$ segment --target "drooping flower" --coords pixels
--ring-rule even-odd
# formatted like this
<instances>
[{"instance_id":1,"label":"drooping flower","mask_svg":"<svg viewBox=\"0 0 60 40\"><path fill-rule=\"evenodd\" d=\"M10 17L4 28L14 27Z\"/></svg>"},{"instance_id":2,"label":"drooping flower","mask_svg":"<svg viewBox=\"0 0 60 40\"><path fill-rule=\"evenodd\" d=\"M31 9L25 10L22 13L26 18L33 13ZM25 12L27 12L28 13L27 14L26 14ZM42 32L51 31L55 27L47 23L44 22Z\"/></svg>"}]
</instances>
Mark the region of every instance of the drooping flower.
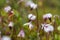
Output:
<instances>
[{"instance_id":1,"label":"drooping flower","mask_svg":"<svg viewBox=\"0 0 60 40\"><path fill-rule=\"evenodd\" d=\"M52 16L51 12L50 14L49 12L47 15L46 13L47 18L51 18Z\"/></svg>"},{"instance_id":2,"label":"drooping flower","mask_svg":"<svg viewBox=\"0 0 60 40\"><path fill-rule=\"evenodd\" d=\"M35 20L36 18L36 16L32 14L29 14L28 17L29 20Z\"/></svg>"},{"instance_id":3,"label":"drooping flower","mask_svg":"<svg viewBox=\"0 0 60 40\"><path fill-rule=\"evenodd\" d=\"M13 21L9 22L8 26L11 27L13 27L14 23L12 22Z\"/></svg>"},{"instance_id":4,"label":"drooping flower","mask_svg":"<svg viewBox=\"0 0 60 40\"><path fill-rule=\"evenodd\" d=\"M12 30L12 29L14 25L14 24L11 20L8 25L9 29Z\"/></svg>"},{"instance_id":5,"label":"drooping flower","mask_svg":"<svg viewBox=\"0 0 60 40\"><path fill-rule=\"evenodd\" d=\"M25 37L25 33L24 30L20 30L19 34L16 36L24 38Z\"/></svg>"},{"instance_id":6,"label":"drooping flower","mask_svg":"<svg viewBox=\"0 0 60 40\"><path fill-rule=\"evenodd\" d=\"M47 18L51 18L52 16L52 14L50 13L43 15L43 19Z\"/></svg>"}]
</instances>

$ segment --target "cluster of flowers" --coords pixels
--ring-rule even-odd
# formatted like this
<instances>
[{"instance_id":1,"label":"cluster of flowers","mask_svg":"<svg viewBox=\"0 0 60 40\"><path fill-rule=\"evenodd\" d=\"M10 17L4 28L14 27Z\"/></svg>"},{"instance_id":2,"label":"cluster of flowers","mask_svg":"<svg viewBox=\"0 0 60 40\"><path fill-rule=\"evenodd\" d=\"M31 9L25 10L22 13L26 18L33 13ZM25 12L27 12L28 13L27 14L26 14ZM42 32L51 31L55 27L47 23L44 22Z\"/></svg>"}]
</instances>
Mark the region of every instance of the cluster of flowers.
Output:
<instances>
[{"instance_id":1,"label":"cluster of flowers","mask_svg":"<svg viewBox=\"0 0 60 40\"><path fill-rule=\"evenodd\" d=\"M34 27L35 26L31 23L36 19L36 16L32 14L28 14L28 18L30 21L22 25L24 26L28 25L28 26L31 31ZM42 25L42 29L46 32L53 31L54 29L52 25L50 24L45 23L43 24ZM13 9L12 11L10 6L8 6L4 8L5 12L7 12L9 15L10 17L13 13L14 15ZM25 33L23 29L21 30L20 30L19 34L16 36L20 37L24 37L23 38L25 37ZM43 16L44 21L45 19L49 19L53 16L51 15L53 14L49 13L44 15ZM10 29L14 26L14 23L11 21L10 20L8 25ZM30 0L28 3L29 5ZM32 3L33 3L33 2L32 1ZM4 40L4 37L3 38ZM9 38L8 37L8 39L9 39Z\"/></svg>"},{"instance_id":2,"label":"cluster of flowers","mask_svg":"<svg viewBox=\"0 0 60 40\"><path fill-rule=\"evenodd\" d=\"M28 25L28 26L31 31L34 27L35 26L31 23L36 19L36 16L32 14L28 14L28 18L30 21L22 25L24 26ZM40 24L42 25L42 29L46 32L47 32L47 33L51 31L51 33L54 29L54 28L51 24L43 23L44 24ZM25 2L25 6L28 7L29 5L32 9L36 9L37 7L37 3L36 5L33 1L29 0L20 0L21 2ZM4 9L6 13L7 12L9 15L9 17L12 17L10 16L14 14L14 13L11 7L10 6L6 6ZM50 13L43 15L43 20L47 21L45 20L49 19L51 22L52 14ZM16 36L20 37L24 37L23 38L25 37L25 33L23 29L21 30L20 30L19 34ZM9 21L8 27L11 29L14 25L15 24L11 21ZM3 36L2 39L3 40L12 40L7 36ZM0 20L1 22L1 17ZM1 35L1 31L0 33ZM56 16L57 16L57 15L56 14ZM55 17L55 16L54 15L54 17Z\"/></svg>"},{"instance_id":3,"label":"cluster of flowers","mask_svg":"<svg viewBox=\"0 0 60 40\"><path fill-rule=\"evenodd\" d=\"M14 13L11 7L10 6L6 6L4 9L5 12L8 13L8 17L9 15L8 19L9 18L10 16L11 18ZM11 29L13 27L14 23L11 21L9 21L8 27Z\"/></svg>"},{"instance_id":4,"label":"cluster of flowers","mask_svg":"<svg viewBox=\"0 0 60 40\"><path fill-rule=\"evenodd\" d=\"M51 24L45 23L43 24L42 25L42 30L43 28L45 32L49 32L54 30L53 26ZM48 19L51 21L52 14L50 13L43 15L43 19L46 21Z\"/></svg>"},{"instance_id":5,"label":"cluster of flowers","mask_svg":"<svg viewBox=\"0 0 60 40\"><path fill-rule=\"evenodd\" d=\"M29 20L32 20L27 23L23 24L23 26L29 25L28 26L30 30L33 29L34 25L33 27L32 21L36 19L36 16L32 14L29 14L28 17ZM21 30L18 35L18 37L23 37L24 39L25 35L24 30Z\"/></svg>"}]
</instances>

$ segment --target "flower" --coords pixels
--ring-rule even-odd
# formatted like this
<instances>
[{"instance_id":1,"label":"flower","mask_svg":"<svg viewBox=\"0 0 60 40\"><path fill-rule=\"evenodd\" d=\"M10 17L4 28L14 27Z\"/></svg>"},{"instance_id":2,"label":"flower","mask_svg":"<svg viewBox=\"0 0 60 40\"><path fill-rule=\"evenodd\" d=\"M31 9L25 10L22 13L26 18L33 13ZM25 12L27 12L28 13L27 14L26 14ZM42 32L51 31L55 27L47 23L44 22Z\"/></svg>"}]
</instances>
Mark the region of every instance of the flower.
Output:
<instances>
[{"instance_id":1,"label":"flower","mask_svg":"<svg viewBox=\"0 0 60 40\"><path fill-rule=\"evenodd\" d=\"M46 15L43 15L43 19L46 19L47 18Z\"/></svg>"},{"instance_id":2,"label":"flower","mask_svg":"<svg viewBox=\"0 0 60 40\"><path fill-rule=\"evenodd\" d=\"M8 26L10 27L14 27L12 26L14 25L12 21L10 22L9 22Z\"/></svg>"},{"instance_id":3,"label":"flower","mask_svg":"<svg viewBox=\"0 0 60 40\"><path fill-rule=\"evenodd\" d=\"M30 6L31 8L36 9L37 8L37 4L31 3Z\"/></svg>"},{"instance_id":4,"label":"flower","mask_svg":"<svg viewBox=\"0 0 60 40\"><path fill-rule=\"evenodd\" d=\"M30 30L34 27L32 24L30 24L28 25Z\"/></svg>"},{"instance_id":5,"label":"flower","mask_svg":"<svg viewBox=\"0 0 60 40\"><path fill-rule=\"evenodd\" d=\"M27 22L29 23L25 23L24 26L27 25L28 25L28 26L30 30L34 27L31 22Z\"/></svg>"},{"instance_id":6,"label":"flower","mask_svg":"<svg viewBox=\"0 0 60 40\"><path fill-rule=\"evenodd\" d=\"M52 17L52 14L50 13L43 15L43 19L50 18Z\"/></svg>"},{"instance_id":7,"label":"flower","mask_svg":"<svg viewBox=\"0 0 60 40\"><path fill-rule=\"evenodd\" d=\"M3 36L2 39L3 40L11 40L11 38L7 36Z\"/></svg>"},{"instance_id":8,"label":"flower","mask_svg":"<svg viewBox=\"0 0 60 40\"><path fill-rule=\"evenodd\" d=\"M32 14L29 14L28 17L30 20L35 20L36 18L36 16Z\"/></svg>"},{"instance_id":9,"label":"flower","mask_svg":"<svg viewBox=\"0 0 60 40\"><path fill-rule=\"evenodd\" d=\"M25 35L24 30L20 30L19 35L18 33L18 37L23 37L24 39Z\"/></svg>"},{"instance_id":10,"label":"flower","mask_svg":"<svg viewBox=\"0 0 60 40\"><path fill-rule=\"evenodd\" d=\"M46 13L47 18L51 18L52 16L51 12L50 14L49 12L47 15Z\"/></svg>"},{"instance_id":11,"label":"flower","mask_svg":"<svg viewBox=\"0 0 60 40\"><path fill-rule=\"evenodd\" d=\"M51 33L54 29L52 25L48 24L42 24L42 30L44 28L45 33L46 32L50 32L51 30Z\"/></svg>"},{"instance_id":12,"label":"flower","mask_svg":"<svg viewBox=\"0 0 60 40\"><path fill-rule=\"evenodd\" d=\"M9 6L7 6L4 8L5 12L9 12L11 9L11 7Z\"/></svg>"},{"instance_id":13,"label":"flower","mask_svg":"<svg viewBox=\"0 0 60 40\"><path fill-rule=\"evenodd\" d=\"M35 4L35 3L31 1L27 1L25 5L26 5L26 7L30 6L31 8L36 9L37 8L37 4Z\"/></svg>"}]
</instances>

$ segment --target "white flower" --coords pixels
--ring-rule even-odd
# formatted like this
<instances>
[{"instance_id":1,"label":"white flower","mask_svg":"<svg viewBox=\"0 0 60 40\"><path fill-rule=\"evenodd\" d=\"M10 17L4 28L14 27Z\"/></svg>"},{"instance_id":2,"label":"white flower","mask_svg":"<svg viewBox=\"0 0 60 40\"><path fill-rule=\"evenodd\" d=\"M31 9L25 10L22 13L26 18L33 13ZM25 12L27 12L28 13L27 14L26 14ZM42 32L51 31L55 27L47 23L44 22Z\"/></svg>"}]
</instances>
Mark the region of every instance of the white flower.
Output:
<instances>
[{"instance_id":1,"label":"white flower","mask_svg":"<svg viewBox=\"0 0 60 40\"><path fill-rule=\"evenodd\" d=\"M30 6L31 8L36 9L37 8L37 4L31 3Z\"/></svg>"},{"instance_id":2,"label":"white flower","mask_svg":"<svg viewBox=\"0 0 60 40\"><path fill-rule=\"evenodd\" d=\"M2 39L3 40L11 40L11 38L7 36L3 36Z\"/></svg>"},{"instance_id":3,"label":"white flower","mask_svg":"<svg viewBox=\"0 0 60 40\"><path fill-rule=\"evenodd\" d=\"M35 3L31 1L27 1L25 5L28 7L29 6L34 9L38 8L37 7L37 3L36 5Z\"/></svg>"},{"instance_id":4,"label":"white flower","mask_svg":"<svg viewBox=\"0 0 60 40\"><path fill-rule=\"evenodd\" d=\"M4 8L5 12L9 12L11 9L11 7L9 6L7 6Z\"/></svg>"},{"instance_id":5,"label":"white flower","mask_svg":"<svg viewBox=\"0 0 60 40\"><path fill-rule=\"evenodd\" d=\"M18 37L23 37L24 39L25 35L25 34L23 30L21 30L18 35Z\"/></svg>"},{"instance_id":6,"label":"white flower","mask_svg":"<svg viewBox=\"0 0 60 40\"><path fill-rule=\"evenodd\" d=\"M27 25L28 25L30 30L34 27L30 21L29 23L25 23L24 26Z\"/></svg>"},{"instance_id":7,"label":"white flower","mask_svg":"<svg viewBox=\"0 0 60 40\"><path fill-rule=\"evenodd\" d=\"M9 22L8 26L11 27L13 27L14 23L13 25L13 22Z\"/></svg>"},{"instance_id":8,"label":"white flower","mask_svg":"<svg viewBox=\"0 0 60 40\"><path fill-rule=\"evenodd\" d=\"M50 13L43 15L43 19L47 18L51 18L52 16L52 14Z\"/></svg>"},{"instance_id":9,"label":"white flower","mask_svg":"<svg viewBox=\"0 0 60 40\"><path fill-rule=\"evenodd\" d=\"M50 14L49 12L47 15L46 13L47 18L51 18L52 16L51 12Z\"/></svg>"},{"instance_id":10,"label":"white flower","mask_svg":"<svg viewBox=\"0 0 60 40\"><path fill-rule=\"evenodd\" d=\"M29 14L28 17L30 20L35 20L36 18L36 16L32 14Z\"/></svg>"},{"instance_id":11,"label":"white flower","mask_svg":"<svg viewBox=\"0 0 60 40\"><path fill-rule=\"evenodd\" d=\"M51 30L51 33L54 29L52 25L48 24L43 24L42 27L43 27L45 32L50 32Z\"/></svg>"},{"instance_id":12,"label":"white flower","mask_svg":"<svg viewBox=\"0 0 60 40\"><path fill-rule=\"evenodd\" d=\"M30 30L33 29L34 26L31 24L28 25Z\"/></svg>"}]
</instances>

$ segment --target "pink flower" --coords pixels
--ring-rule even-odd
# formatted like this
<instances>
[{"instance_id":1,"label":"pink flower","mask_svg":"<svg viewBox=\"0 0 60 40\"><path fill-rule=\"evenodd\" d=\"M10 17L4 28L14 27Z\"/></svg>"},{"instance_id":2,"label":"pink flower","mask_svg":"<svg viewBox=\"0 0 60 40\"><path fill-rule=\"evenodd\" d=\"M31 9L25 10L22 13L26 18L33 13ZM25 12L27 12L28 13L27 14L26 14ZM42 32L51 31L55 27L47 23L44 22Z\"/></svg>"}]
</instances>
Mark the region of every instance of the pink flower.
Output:
<instances>
[{"instance_id":1,"label":"pink flower","mask_svg":"<svg viewBox=\"0 0 60 40\"><path fill-rule=\"evenodd\" d=\"M23 37L24 39L25 35L24 30L20 30L19 35L18 33L18 37Z\"/></svg>"}]
</instances>

